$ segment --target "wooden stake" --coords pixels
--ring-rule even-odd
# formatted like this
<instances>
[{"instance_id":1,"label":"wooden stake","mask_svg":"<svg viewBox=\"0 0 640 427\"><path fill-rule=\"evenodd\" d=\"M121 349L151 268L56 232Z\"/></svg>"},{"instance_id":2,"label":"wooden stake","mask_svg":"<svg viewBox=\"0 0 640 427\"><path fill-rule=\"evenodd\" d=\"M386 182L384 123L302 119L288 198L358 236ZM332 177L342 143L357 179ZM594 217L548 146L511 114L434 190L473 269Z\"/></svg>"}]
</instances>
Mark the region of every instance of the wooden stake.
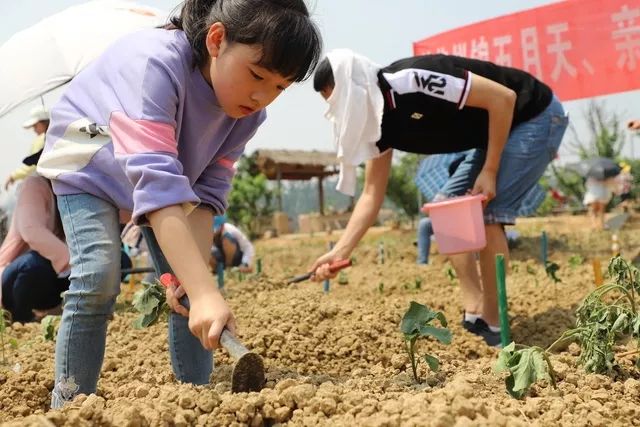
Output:
<instances>
[{"instance_id":1,"label":"wooden stake","mask_svg":"<svg viewBox=\"0 0 640 427\"><path fill-rule=\"evenodd\" d=\"M599 259L593 259L592 263L594 275L594 278L596 287L602 286L603 282L603 277L601 267L601 263Z\"/></svg>"}]
</instances>

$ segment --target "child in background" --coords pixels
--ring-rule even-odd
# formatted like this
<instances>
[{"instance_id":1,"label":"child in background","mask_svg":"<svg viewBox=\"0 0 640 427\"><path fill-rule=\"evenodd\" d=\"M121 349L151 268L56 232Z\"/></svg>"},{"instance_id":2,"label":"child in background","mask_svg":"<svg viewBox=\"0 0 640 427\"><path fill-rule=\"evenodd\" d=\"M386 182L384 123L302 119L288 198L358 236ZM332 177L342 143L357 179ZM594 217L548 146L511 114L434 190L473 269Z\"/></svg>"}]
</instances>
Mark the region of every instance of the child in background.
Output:
<instances>
[{"instance_id":1,"label":"child in background","mask_svg":"<svg viewBox=\"0 0 640 427\"><path fill-rule=\"evenodd\" d=\"M583 202L588 208L590 219L591 217L592 228L596 230L603 230L606 228L605 223L605 217L606 207L613 197L614 193L616 193L619 187L619 183L615 177L608 178L604 180L588 177L585 183L585 193Z\"/></svg>"},{"instance_id":2,"label":"child in background","mask_svg":"<svg viewBox=\"0 0 640 427\"><path fill-rule=\"evenodd\" d=\"M219 264L225 267L237 267L242 273L251 273L253 270L253 259L255 252L254 248L251 242L244 233L234 225L227 222L224 215L214 217L214 230L213 245L211 251L210 265L213 271L217 271L217 265Z\"/></svg>"},{"instance_id":3,"label":"child in background","mask_svg":"<svg viewBox=\"0 0 640 427\"><path fill-rule=\"evenodd\" d=\"M166 28L144 30L121 38L73 79L60 101L53 108L44 153L38 165L38 172L52 180L71 256L71 285L64 299L64 309L56 344L56 363L52 407L58 408L79 393L94 393L104 355L107 320L111 316L119 289L119 210L131 212L134 223L151 225L161 248L190 301L190 312L176 302L175 289L167 289L167 299L173 310L189 316L170 315L169 337L172 366L178 381L207 384L212 370L212 349L217 347L223 327L235 332L235 317L219 291L208 264L212 239L213 215L225 213L235 162L266 117L265 108L291 84L306 79L317 64L322 42L303 0L185 0L179 17L174 17Z\"/></svg>"}]
</instances>

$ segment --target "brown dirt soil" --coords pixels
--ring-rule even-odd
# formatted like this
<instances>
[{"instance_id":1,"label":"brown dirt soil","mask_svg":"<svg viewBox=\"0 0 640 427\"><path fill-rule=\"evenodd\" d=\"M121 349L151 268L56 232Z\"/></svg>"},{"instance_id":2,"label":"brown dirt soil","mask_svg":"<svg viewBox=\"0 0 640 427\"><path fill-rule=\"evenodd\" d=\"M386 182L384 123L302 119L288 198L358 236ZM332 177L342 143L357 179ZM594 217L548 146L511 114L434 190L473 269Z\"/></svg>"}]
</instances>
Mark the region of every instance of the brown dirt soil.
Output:
<instances>
[{"instance_id":1,"label":"brown dirt soil","mask_svg":"<svg viewBox=\"0 0 640 427\"><path fill-rule=\"evenodd\" d=\"M617 426L640 425L640 375L633 367L634 358L626 359L616 376L586 375L576 363L580 348L572 343L551 356L559 379L558 390L544 383L534 385L528 397L519 402L505 392L503 377L492 370L498 352L462 329L458 285L446 278L444 257L435 255L430 266L416 266L413 231L373 229L354 254L357 264L347 272L348 285L340 285L333 280L330 293L323 294L321 284L306 282L288 287L282 279L303 271L335 235L288 237L259 242L258 253L263 259L264 275L239 282L229 274L225 289L240 326L240 336L246 345L263 356L267 369L267 387L259 393L235 394L230 393L231 361L223 351L215 352L216 369L210 386L196 387L177 383L170 369L165 321L142 331L130 326L136 316L122 297L109 328L106 354L97 395L80 396L69 406L56 412L47 409L53 384L53 342L43 340L40 324L13 324L6 335L19 341L17 348L7 347L9 365L0 371L0 420L7 426L151 426L168 425L255 426L285 424L295 426L319 425L336 426ZM610 246L610 232L588 232L585 218L566 217L524 220L517 226L522 235L509 270L508 287L513 339L521 344L548 345L572 324L575 306L594 285L590 262L570 268L568 258L579 253L587 260L600 256L605 268ZM412 299L444 312L455 337L451 346L422 341L418 350L438 356L442 368L435 374L420 364L421 384L414 384L399 328L400 320ZM549 234L550 259L560 264L562 283L553 286L539 262L539 238L542 228ZM623 254L632 259L640 243L640 218L634 217L619 234ZM386 264L376 264L377 243L385 241Z\"/></svg>"}]
</instances>

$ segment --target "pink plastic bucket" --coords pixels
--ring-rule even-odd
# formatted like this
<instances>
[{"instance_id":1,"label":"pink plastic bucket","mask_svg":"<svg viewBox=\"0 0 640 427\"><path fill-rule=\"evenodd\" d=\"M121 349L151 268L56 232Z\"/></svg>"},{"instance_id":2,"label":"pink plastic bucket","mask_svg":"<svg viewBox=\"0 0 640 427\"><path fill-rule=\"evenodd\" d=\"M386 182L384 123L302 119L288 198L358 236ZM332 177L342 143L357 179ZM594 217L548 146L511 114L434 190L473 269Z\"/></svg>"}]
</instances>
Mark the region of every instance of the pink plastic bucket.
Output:
<instances>
[{"instance_id":1,"label":"pink plastic bucket","mask_svg":"<svg viewBox=\"0 0 640 427\"><path fill-rule=\"evenodd\" d=\"M486 236L483 215L482 202L486 197L482 195L476 195L452 198L439 202L423 204L422 211L429 214L440 253L445 254L452 254L476 251L483 249L486 245Z\"/></svg>"}]
</instances>

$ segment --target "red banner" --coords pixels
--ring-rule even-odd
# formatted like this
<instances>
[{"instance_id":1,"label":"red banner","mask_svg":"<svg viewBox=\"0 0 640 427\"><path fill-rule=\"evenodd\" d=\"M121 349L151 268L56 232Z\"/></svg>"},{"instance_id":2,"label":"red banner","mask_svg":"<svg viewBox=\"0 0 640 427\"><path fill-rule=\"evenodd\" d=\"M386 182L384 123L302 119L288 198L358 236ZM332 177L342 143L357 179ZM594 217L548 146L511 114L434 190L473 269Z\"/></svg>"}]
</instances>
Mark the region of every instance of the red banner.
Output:
<instances>
[{"instance_id":1,"label":"red banner","mask_svg":"<svg viewBox=\"0 0 640 427\"><path fill-rule=\"evenodd\" d=\"M640 89L640 0L569 0L481 22L436 35L414 43L414 54L443 53L487 60L503 65L524 69L551 86L561 100L569 100Z\"/></svg>"}]
</instances>

